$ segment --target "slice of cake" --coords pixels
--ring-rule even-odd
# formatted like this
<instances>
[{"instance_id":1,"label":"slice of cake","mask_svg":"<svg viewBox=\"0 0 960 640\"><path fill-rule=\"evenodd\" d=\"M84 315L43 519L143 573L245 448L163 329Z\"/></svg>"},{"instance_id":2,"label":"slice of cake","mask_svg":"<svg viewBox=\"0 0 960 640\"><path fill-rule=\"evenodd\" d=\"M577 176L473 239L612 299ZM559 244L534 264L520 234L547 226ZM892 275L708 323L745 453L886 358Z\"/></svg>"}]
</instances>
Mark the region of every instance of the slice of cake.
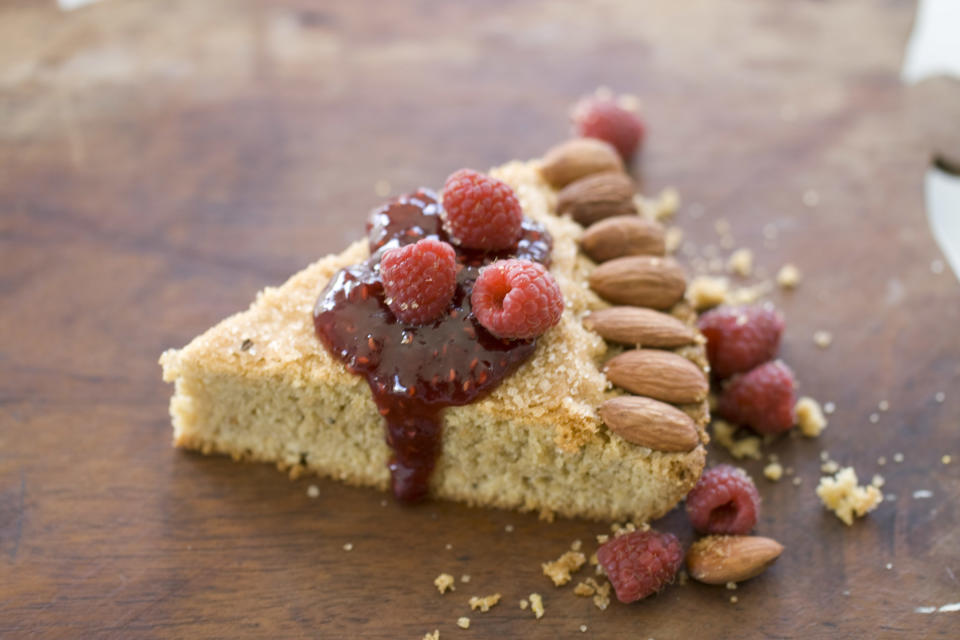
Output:
<instances>
[{"instance_id":1,"label":"slice of cake","mask_svg":"<svg viewBox=\"0 0 960 640\"><path fill-rule=\"evenodd\" d=\"M421 483L421 494L478 505L556 513L572 517L644 521L665 514L693 487L705 463L706 359L693 312L682 300L685 283L673 260L663 257L662 229L636 213L631 184L613 150L601 142L578 140L560 146L538 161L509 163L489 173L512 188L525 218L522 233L511 250L457 250L457 292L438 318L419 326L394 318L397 301L384 294L380 260L386 251L426 237L457 241L437 197L424 190L401 198L375 212L368 228L370 237L307 267L279 287L262 290L248 310L231 316L180 349L167 350L160 359L165 381L176 383L171 408L176 446L248 460L273 462L293 476L309 472L397 493L399 497L421 497L410 483ZM563 297L554 325L538 337L507 338L479 323L467 300L476 274L511 257L547 266ZM440 328L465 332L468 338L440 339ZM598 222L581 251L584 228L577 222ZM607 260L598 267L585 253Z\"/></svg>"}]
</instances>

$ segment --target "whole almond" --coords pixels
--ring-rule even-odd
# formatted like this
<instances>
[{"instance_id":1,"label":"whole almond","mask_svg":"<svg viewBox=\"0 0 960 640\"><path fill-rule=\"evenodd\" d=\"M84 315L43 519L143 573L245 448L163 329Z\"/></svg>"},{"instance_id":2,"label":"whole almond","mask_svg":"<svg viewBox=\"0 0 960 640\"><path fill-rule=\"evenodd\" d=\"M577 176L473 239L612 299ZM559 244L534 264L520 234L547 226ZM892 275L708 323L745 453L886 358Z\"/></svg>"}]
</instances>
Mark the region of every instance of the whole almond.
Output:
<instances>
[{"instance_id":1,"label":"whole almond","mask_svg":"<svg viewBox=\"0 0 960 640\"><path fill-rule=\"evenodd\" d=\"M675 353L653 349L635 349L621 353L607 362L604 371L608 379L615 385L636 394L667 402L680 404L700 402L707 396L709 385L704 372L691 361Z\"/></svg>"},{"instance_id":2,"label":"whole almond","mask_svg":"<svg viewBox=\"0 0 960 640\"><path fill-rule=\"evenodd\" d=\"M567 141L548 150L543 159L540 169L542 176L557 190L578 179L591 174L608 171L624 171L623 161L613 146L601 140L590 138L575 138Z\"/></svg>"},{"instance_id":3,"label":"whole almond","mask_svg":"<svg viewBox=\"0 0 960 640\"><path fill-rule=\"evenodd\" d=\"M636 188L629 176L619 171L607 171L586 176L568 184L557 194L557 214L562 215L569 215L584 227L606 218L625 215L637 215L633 199Z\"/></svg>"},{"instance_id":4,"label":"whole almond","mask_svg":"<svg viewBox=\"0 0 960 640\"><path fill-rule=\"evenodd\" d=\"M663 256L666 252L665 232L662 226L655 222L640 217L636 214L606 218L593 224L584 232L580 242L581 248L596 263L624 256L639 255Z\"/></svg>"},{"instance_id":5,"label":"whole almond","mask_svg":"<svg viewBox=\"0 0 960 640\"><path fill-rule=\"evenodd\" d=\"M608 341L657 348L674 348L694 343L697 338L697 331L671 315L650 309L627 306L617 306L593 312L583 320L584 326L595 332Z\"/></svg>"},{"instance_id":6,"label":"whole almond","mask_svg":"<svg viewBox=\"0 0 960 640\"><path fill-rule=\"evenodd\" d=\"M671 307L682 299L686 288L686 281L683 271L674 259L646 256L628 256L607 261L599 265L589 276L589 284L596 293L612 303L646 307L663 310Z\"/></svg>"},{"instance_id":7,"label":"whole almond","mask_svg":"<svg viewBox=\"0 0 960 640\"><path fill-rule=\"evenodd\" d=\"M687 553L686 560L689 575L698 581L709 584L723 584L743 581L762 573L782 552L784 547L774 540L769 538L756 536L723 536L712 535L703 538L693 544Z\"/></svg>"},{"instance_id":8,"label":"whole almond","mask_svg":"<svg viewBox=\"0 0 960 640\"><path fill-rule=\"evenodd\" d=\"M684 452L692 450L700 441L694 422L688 415L671 405L648 398L629 396L621 396L606 401L599 407L599 413L605 424L613 431L629 442L664 452Z\"/></svg>"}]
</instances>

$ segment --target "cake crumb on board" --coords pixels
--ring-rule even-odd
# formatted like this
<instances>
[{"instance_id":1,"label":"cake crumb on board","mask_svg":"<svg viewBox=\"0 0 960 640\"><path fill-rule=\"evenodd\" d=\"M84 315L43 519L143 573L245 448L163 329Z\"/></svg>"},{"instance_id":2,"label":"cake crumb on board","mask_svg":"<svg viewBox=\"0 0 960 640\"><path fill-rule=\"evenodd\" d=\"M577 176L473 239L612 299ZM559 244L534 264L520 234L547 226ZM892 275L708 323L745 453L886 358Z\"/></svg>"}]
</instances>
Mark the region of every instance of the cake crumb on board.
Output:
<instances>
[{"instance_id":1,"label":"cake crumb on board","mask_svg":"<svg viewBox=\"0 0 960 640\"><path fill-rule=\"evenodd\" d=\"M434 579L434 584L440 593L443 594L448 590L453 591L455 590L454 579L452 575L446 573L442 573Z\"/></svg>"},{"instance_id":2,"label":"cake crumb on board","mask_svg":"<svg viewBox=\"0 0 960 640\"><path fill-rule=\"evenodd\" d=\"M859 486L857 476L853 467L847 467L838 471L834 477L822 477L816 491L817 495L826 507L834 512L840 520L849 526L853 524L854 517L861 517L873 509L884 499L878 488L871 485L865 487Z\"/></svg>"},{"instance_id":3,"label":"cake crumb on board","mask_svg":"<svg viewBox=\"0 0 960 640\"><path fill-rule=\"evenodd\" d=\"M777 273L776 280L779 286L784 289L793 289L798 286L802 278L800 270L794 265L789 263L782 266Z\"/></svg>"},{"instance_id":4,"label":"cake crumb on board","mask_svg":"<svg viewBox=\"0 0 960 640\"><path fill-rule=\"evenodd\" d=\"M432 632L428 632L423 636L422 640L440 640L439 630L435 630Z\"/></svg>"},{"instance_id":5,"label":"cake crumb on board","mask_svg":"<svg viewBox=\"0 0 960 640\"><path fill-rule=\"evenodd\" d=\"M556 560L541 564L542 568L543 574L551 579L555 586L561 586L570 581L572 572L578 571L586 561L586 557L582 552L574 551L567 551Z\"/></svg>"},{"instance_id":6,"label":"cake crumb on board","mask_svg":"<svg viewBox=\"0 0 960 640\"><path fill-rule=\"evenodd\" d=\"M795 413L800 433L806 437L814 438L819 436L828 424L820 405L814 398L804 396L799 399L795 406Z\"/></svg>"},{"instance_id":7,"label":"cake crumb on board","mask_svg":"<svg viewBox=\"0 0 960 640\"><path fill-rule=\"evenodd\" d=\"M828 348L832 343L833 337L831 333L825 330L816 330L813 335L813 341L815 345L822 349Z\"/></svg>"},{"instance_id":8,"label":"cake crumb on board","mask_svg":"<svg viewBox=\"0 0 960 640\"><path fill-rule=\"evenodd\" d=\"M535 615L536 619L539 619L543 617L545 611L542 598L540 594L536 593L531 593L529 597L531 608Z\"/></svg>"},{"instance_id":9,"label":"cake crumb on board","mask_svg":"<svg viewBox=\"0 0 960 640\"><path fill-rule=\"evenodd\" d=\"M779 481L783 475L783 467L777 462L772 462L764 467L763 472L765 477L769 480L775 482Z\"/></svg>"},{"instance_id":10,"label":"cake crumb on board","mask_svg":"<svg viewBox=\"0 0 960 640\"><path fill-rule=\"evenodd\" d=\"M462 629L469 629L470 625L470 618L464 616L457 619L456 625Z\"/></svg>"},{"instance_id":11,"label":"cake crumb on board","mask_svg":"<svg viewBox=\"0 0 960 640\"><path fill-rule=\"evenodd\" d=\"M481 597L474 596L469 599L469 605L472 611L478 609L482 612L487 612L500 601L501 597L500 593L493 594Z\"/></svg>"}]
</instances>

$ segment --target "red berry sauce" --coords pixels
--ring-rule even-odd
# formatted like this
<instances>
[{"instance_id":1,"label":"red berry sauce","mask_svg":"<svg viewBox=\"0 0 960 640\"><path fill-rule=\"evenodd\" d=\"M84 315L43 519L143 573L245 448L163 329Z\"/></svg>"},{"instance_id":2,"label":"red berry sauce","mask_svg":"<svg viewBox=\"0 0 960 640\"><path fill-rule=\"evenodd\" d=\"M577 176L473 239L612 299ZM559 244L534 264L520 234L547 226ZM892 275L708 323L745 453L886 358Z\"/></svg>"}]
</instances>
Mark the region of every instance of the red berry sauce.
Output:
<instances>
[{"instance_id":1,"label":"red berry sauce","mask_svg":"<svg viewBox=\"0 0 960 640\"><path fill-rule=\"evenodd\" d=\"M416 326L400 324L386 304L378 265L383 251L431 236L450 243L440 216L441 206L434 194L422 189L375 210L367 226L371 257L366 261L339 271L320 295L314 310L315 333L333 356L343 362L351 372L365 376L386 426L386 439L394 454L389 462L393 492L398 499L412 503L427 496L431 473L441 448L442 408L471 403L492 390L532 354L537 340L505 340L497 338L480 325L471 310L470 294L481 267L497 259L517 257L548 265L551 247L550 235L539 224L524 218L522 238L512 250L487 252L456 247L458 267L456 292L447 313L432 323Z\"/></svg>"}]
</instances>

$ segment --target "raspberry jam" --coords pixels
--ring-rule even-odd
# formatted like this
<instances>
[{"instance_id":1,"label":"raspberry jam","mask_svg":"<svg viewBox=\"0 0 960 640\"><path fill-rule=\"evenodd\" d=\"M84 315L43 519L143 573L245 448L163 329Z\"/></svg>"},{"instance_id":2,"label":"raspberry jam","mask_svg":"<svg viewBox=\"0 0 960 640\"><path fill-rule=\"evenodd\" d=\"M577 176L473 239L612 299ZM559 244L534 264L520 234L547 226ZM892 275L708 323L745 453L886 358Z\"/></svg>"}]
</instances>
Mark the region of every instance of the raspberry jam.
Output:
<instances>
[{"instance_id":1,"label":"raspberry jam","mask_svg":"<svg viewBox=\"0 0 960 640\"><path fill-rule=\"evenodd\" d=\"M490 392L533 353L537 340L503 340L492 335L475 320L469 297L481 267L495 260L516 257L548 265L551 247L550 235L539 224L524 218L522 237L513 250L489 252L456 248L458 267L456 292L446 315L428 324L415 326L400 324L386 305L379 269L380 257L384 251L432 236L450 243L440 217L441 206L434 194L422 189L375 210L367 226L371 258L337 272L320 295L313 312L317 336L333 356L343 362L351 372L364 376L386 425L386 439L393 452L389 465L393 491L398 500L414 502L427 496L431 474L441 447L443 408L467 404Z\"/></svg>"}]
</instances>

